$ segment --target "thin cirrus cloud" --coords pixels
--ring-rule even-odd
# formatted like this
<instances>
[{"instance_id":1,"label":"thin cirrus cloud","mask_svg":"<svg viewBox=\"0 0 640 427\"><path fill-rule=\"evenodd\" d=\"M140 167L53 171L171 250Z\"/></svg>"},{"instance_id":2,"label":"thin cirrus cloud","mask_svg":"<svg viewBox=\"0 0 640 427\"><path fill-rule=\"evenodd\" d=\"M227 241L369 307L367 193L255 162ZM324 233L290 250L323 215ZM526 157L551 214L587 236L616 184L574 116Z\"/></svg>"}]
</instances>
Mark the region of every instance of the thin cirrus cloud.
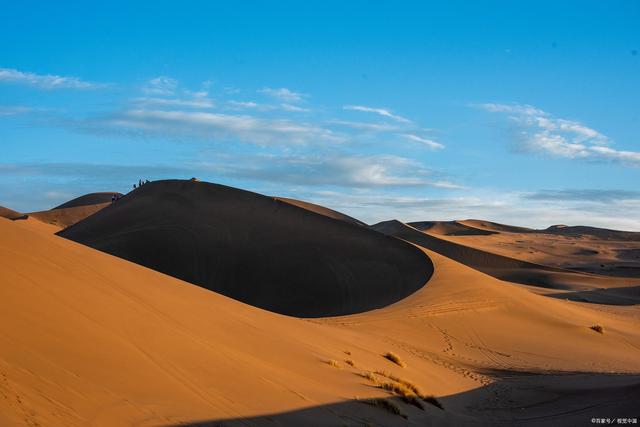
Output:
<instances>
[{"instance_id":1,"label":"thin cirrus cloud","mask_svg":"<svg viewBox=\"0 0 640 427\"><path fill-rule=\"evenodd\" d=\"M0 117L3 116L14 116L22 114L25 114L34 111L34 109L29 107L21 106L0 106Z\"/></svg>"},{"instance_id":2,"label":"thin cirrus cloud","mask_svg":"<svg viewBox=\"0 0 640 427\"><path fill-rule=\"evenodd\" d=\"M292 103L296 103L301 101L309 95L307 95L302 93L296 92L286 88L267 88L260 89L258 92L280 100L284 102Z\"/></svg>"},{"instance_id":3,"label":"thin cirrus cloud","mask_svg":"<svg viewBox=\"0 0 640 427\"><path fill-rule=\"evenodd\" d=\"M631 201L640 201L640 191L608 189L609 190L593 189L568 189L566 190L540 190L535 192L525 193L521 196L524 199L531 200L554 201L560 202L565 201L576 201L592 203L605 203Z\"/></svg>"},{"instance_id":4,"label":"thin cirrus cloud","mask_svg":"<svg viewBox=\"0 0 640 427\"><path fill-rule=\"evenodd\" d=\"M387 109L370 107L358 105L347 105L342 107L344 110L348 110L365 112L374 113L378 115L392 119L398 122L405 123L411 123L410 120L398 115L393 114Z\"/></svg>"},{"instance_id":5,"label":"thin cirrus cloud","mask_svg":"<svg viewBox=\"0 0 640 427\"><path fill-rule=\"evenodd\" d=\"M443 189L459 189L463 187L451 182L434 178L432 172L416 161L399 156L385 155L360 156L331 154L322 156L310 156L300 155L278 156L272 155L256 156L239 168L236 163L227 159L218 163L201 163L199 167L228 177L255 180L264 182L281 183L308 186L328 186L358 188L399 187L416 187L425 186Z\"/></svg>"},{"instance_id":6,"label":"thin cirrus cloud","mask_svg":"<svg viewBox=\"0 0 640 427\"><path fill-rule=\"evenodd\" d=\"M425 138L412 134L405 134L401 135L408 139L423 144L428 147L432 149L437 150L445 148L446 147L442 144L437 142L430 139Z\"/></svg>"},{"instance_id":7,"label":"thin cirrus cloud","mask_svg":"<svg viewBox=\"0 0 640 427\"><path fill-rule=\"evenodd\" d=\"M21 84L48 90L59 89L96 89L108 86L108 84L88 82L75 77L54 75L50 74L42 75L30 72L26 72L8 68L0 68L0 83L6 83Z\"/></svg>"},{"instance_id":8,"label":"thin cirrus cloud","mask_svg":"<svg viewBox=\"0 0 640 427\"><path fill-rule=\"evenodd\" d=\"M213 101L207 98L182 99L176 98L145 97L133 98L133 102L140 105L150 105L159 106L197 108L209 109L214 107L215 105Z\"/></svg>"},{"instance_id":9,"label":"thin cirrus cloud","mask_svg":"<svg viewBox=\"0 0 640 427\"><path fill-rule=\"evenodd\" d=\"M142 90L145 94L159 96L169 96L174 95L179 85L177 80L170 77L164 76L159 76L149 80L143 87L142 85Z\"/></svg>"},{"instance_id":10,"label":"thin cirrus cloud","mask_svg":"<svg viewBox=\"0 0 640 427\"><path fill-rule=\"evenodd\" d=\"M237 138L241 141L260 144L267 143L304 143L310 141L339 141L339 137L330 130L310 123L304 123L283 119L268 119L251 116L204 112L200 111L166 110L148 109L140 108L125 111L106 118L94 120L86 124L91 127L108 128L115 130L123 130L142 131L152 134L186 136L208 139L229 138Z\"/></svg>"},{"instance_id":11,"label":"thin cirrus cloud","mask_svg":"<svg viewBox=\"0 0 640 427\"><path fill-rule=\"evenodd\" d=\"M538 108L524 104L507 104L488 103L475 105L475 106L488 112L505 114L511 122L515 124L519 130L518 135L523 149L532 152L540 152L556 157L576 159L607 161L614 161L633 166L640 166L640 152L619 150L610 147L611 141L606 135L579 122L556 117Z\"/></svg>"}]
</instances>

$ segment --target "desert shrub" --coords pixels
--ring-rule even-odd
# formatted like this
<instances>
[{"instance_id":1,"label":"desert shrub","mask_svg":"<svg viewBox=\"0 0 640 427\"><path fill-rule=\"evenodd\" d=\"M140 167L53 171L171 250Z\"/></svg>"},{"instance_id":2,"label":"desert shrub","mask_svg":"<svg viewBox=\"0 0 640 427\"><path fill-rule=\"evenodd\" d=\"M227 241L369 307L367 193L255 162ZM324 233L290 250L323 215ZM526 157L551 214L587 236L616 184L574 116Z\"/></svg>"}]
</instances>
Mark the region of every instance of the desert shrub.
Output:
<instances>
[{"instance_id":1,"label":"desert shrub","mask_svg":"<svg viewBox=\"0 0 640 427\"><path fill-rule=\"evenodd\" d=\"M393 382L388 382L381 385L382 388L393 393L398 396L406 403L410 404L419 408L420 409L424 409L424 407L420 400L420 397L407 387L405 385Z\"/></svg>"},{"instance_id":2,"label":"desert shrub","mask_svg":"<svg viewBox=\"0 0 640 427\"><path fill-rule=\"evenodd\" d=\"M367 372L363 374L360 375L364 378L375 384L379 383L378 382L378 378L371 372Z\"/></svg>"},{"instance_id":3,"label":"desert shrub","mask_svg":"<svg viewBox=\"0 0 640 427\"><path fill-rule=\"evenodd\" d=\"M603 326L602 326L598 324L592 326L589 328L601 334L605 333L604 332L604 330Z\"/></svg>"},{"instance_id":4,"label":"desert shrub","mask_svg":"<svg viewBox=\"0 0 640 427\"><path fill-rule=\"evenodd\" d=\"M345 359L345 363L353 367L355 367L355 364L353 360L351 359Z\"/></svg>"},{"instance_id":5,"label":"desert shrub","mask_svg":"<svg viewBox=\"0 0 640 427\"><path fill-rule=\"evenodd\" d=\"M338 362L332 359L333 360L328 360L326 363L336 368L340 368L340 366Z\"/></svg>"},{"instance_id":6,"label":"desert shrub","mask_svg":"<svg viewBox=\"0 0 640 427\"><path fill-rule=\"evenodd\" d=\"M444 409L443 405L439 402L435 396L431 395L429 396L423 396L422 399L426 402L431 404L437 407L442 410L444 410Z\"/></svg>"},{"instance_id":7,"label":"desert shrub","mask_svg":"<svg viewBox=\"0 0 640 427\"><path fill-rule=\"evenodd\" d=\"M392 352L388 352L383 355L384 359L385 358L401 367L405 367L406 366L399 356Z\"/></svg>"}]
</instances>

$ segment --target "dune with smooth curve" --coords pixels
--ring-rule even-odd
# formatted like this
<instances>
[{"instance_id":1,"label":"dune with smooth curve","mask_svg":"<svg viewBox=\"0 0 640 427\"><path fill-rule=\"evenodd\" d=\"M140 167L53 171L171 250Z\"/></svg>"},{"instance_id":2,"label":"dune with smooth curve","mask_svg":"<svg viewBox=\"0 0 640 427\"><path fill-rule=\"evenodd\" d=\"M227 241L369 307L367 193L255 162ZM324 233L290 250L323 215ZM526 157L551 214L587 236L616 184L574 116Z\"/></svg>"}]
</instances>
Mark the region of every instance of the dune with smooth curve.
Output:
<instances>
[{"instance_id":1,"label":"dune with smooth curve","mask_svg":"<svg viewBox=\"0 0 640 427\"><path fill-rule=\"evenodd\" d=\"M359 225L365 226L366 224L359 220L347 215L329 208L312 203L295 199L281 197L277 197L278 200L288 203L293 205L331 218L348 222Z\"/></svg>"},{"instance_id":2,"label":"dune with smooth curve","mask_svg":"<svg viewBox=\"0 0 640 427\"><path fill-rule=\"evenodd\" d=\"M0 217L8 219L13 220L21 218L25 216L25 214L23 214L14 210L1 206L0 207Z\"/></svg>"},{"instance_id":3,"label":"dune with smooth curve","mask_svg":"<svg viewBox=\"0 0 640 427\"><path fill-rule=\"evenodd\" d=\"M306 317L328 316L353 313L382 307L406 297L424 285L432 274L432 267L427 257L410 244L352 223L336 220L273 198L225 186L193 181L168 180L149 183L128 194L120 200L59 233L63 237L76 241L258 307L284 314Z\"/></svg>"},{"instance_id":4,"label":"dune with smooth curve","mask_svg":"<svg viewBox=\"0 0 640 427\"><path fill-rule=\"evenodd\" d=\"M454 239L449 236L438 236L423 232L409 225L396 220L392 220L375 224L372 228L383 233L400 238L429 249L463 264L502 280L538 287L537 291L541 293L563 291L587 291L603 288L627 288L632 289L639 283L621 278L607 277L538 264L524 260L503 255L459 243L461 237ZM493 236L481 236L485 238Z\"/></svg>"},{"instance_id":5,"label":"dune with smooth curve","mask_svg":"<svg viewBox=\"0 0 640 427\"><path fill-rule=\"evenodd\" d=\"M640 318L601 311L595 306L538 296L519 286L503 282L420 247L435 269L427 285L393 305L359 314L323 319L304 320L270 313L76 243L19 222L0 220L0 305L0 425L92 426L249 425L269 426L275 424L320 426L359 425L413 426L436 425L508 425L537 418L553 425L575 425L604 411L626 416L638 407L640 380ZM421 409L380 388L390 376L403 378L427 394L436 396L444 411L426 402ZM391 402L407 419L366 402L373 398ZM398 366L382 356L388 352L396 353L405 367ZM589 328L596 322L605 326L604 335ZM376 383L362 377L370 372Z\"/></svg>"}]
</instances>

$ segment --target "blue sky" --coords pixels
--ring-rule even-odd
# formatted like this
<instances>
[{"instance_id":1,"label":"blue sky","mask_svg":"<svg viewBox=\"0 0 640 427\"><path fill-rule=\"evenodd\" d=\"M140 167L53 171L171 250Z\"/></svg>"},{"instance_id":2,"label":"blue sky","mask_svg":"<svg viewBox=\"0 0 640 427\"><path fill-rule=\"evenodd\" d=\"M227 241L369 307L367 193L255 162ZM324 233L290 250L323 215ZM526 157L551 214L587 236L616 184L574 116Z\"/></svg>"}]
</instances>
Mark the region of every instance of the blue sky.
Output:
<instances>
[{"instance_id":1,"label":"blue sky","mask_svg":"<svg viewBox=\"0 0 640 427\"><path fill-rule=\"evenodd\" d=\"M634 1L424 2L143 2L66 3L1 1L0 24L0 204L22 211L45 209L88 191L126 191L140 178L199 178L264 193L311 200L372 222L396 217L404 221L479 218L533 227L564 223L640 230L640 3Z\"/></svg>"}]
</instances>

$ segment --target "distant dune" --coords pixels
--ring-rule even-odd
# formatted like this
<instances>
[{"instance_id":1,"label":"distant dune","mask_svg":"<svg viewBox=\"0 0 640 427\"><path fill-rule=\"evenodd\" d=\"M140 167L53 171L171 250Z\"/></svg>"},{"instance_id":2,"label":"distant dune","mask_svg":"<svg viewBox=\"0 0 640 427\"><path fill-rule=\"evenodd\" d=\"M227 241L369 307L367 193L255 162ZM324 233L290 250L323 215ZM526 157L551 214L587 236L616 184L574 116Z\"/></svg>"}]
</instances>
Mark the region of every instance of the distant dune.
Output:
<instances>
[{"instance_id":1,"label":"distant dune","mask_svg":"<svg viewBox=\"0 0 640 427\"><path fill-rule=\"evenodd\" d=\"M170 180L152 182L130 193L117 202L61 232L61 236L215 291L252 305L284 314L306 317L341 315L379 308L404 298L422 287L432 274L432 265L427 256L412 245L347 221L339 221L280 200L245 191L203 182Z\"/></svg>"},{"instance_id":2,"label":"distant dune","mask_svg":"<svg viewBox=\"0 0 640 427\"><path fill-rule=\"evenodd\" d=\"M60 233L58 228L31 217L20 221L0 220L0 427L218 426L328 426L361 425L407 426L582 425L599 416L634 417L640 404L640 286L626 279L585 274L526 261L528 251L516 252L523 236L544 247L572 248L584 258L599 256L607 246L595 237L510 232L468 233L464 222L421 222L424 232L395 220L374 225L375 231L311 204L302 208L288 202L218 185L186 181L161 181L143 186ZM107 247L226 286L255 307L94 249L93 245ZM307 316L344 310L356 314L302 319L262 310L268 305ZM87 246L56 235L77 234ZM624 257L637 257L627 241ZM71 211L88 205L55 209ZM495 247L515 256L494 253ZM534 279L539 285L521 285Z\"/></svg>"},{"instance_id":3,"label":"distant dune","mask_svg":"<svg viewBox=\"0 0 640 427\"><path fill-rule=\"evenodd\" d=\"M463 264L502 280L556 290L577 290L590 289L597 287L629 286L631 284L627 280L604 277L538 264L525 260L499 254L460 243L469 236L460 237L453 241L449 238L432 235L427 232L422 232L411 226L394 220L374 224L372 228L383 233L403 239L429 249ZM482 236L484 238L493 236Z\"/></svg>"},{"instance_id":4,"label":"distant dune","mask_svg":"<svg viewBox=\"0 0 640 427\"><path fill-rule=\"evenodd\" d=\"M420 222L415 222L409 223L409 225L421 231L427 231L432 234L445 235L488 235L497 234L497 232L485 229L472 227L458 221L424 221Z\"/></svg>"},{"instance_id":5,"label":"distant dune","mask_svg":"<svg viewBox=\"0 0 640 427\"><path fill-rule=\"evenodd\" d=\"M73 208L83 206L93 205L106 203L111 202L113 196L115 195L121 197L123 194L116 192L93 192L73 199L53 208L53 210L58 209Z\"/></svg>"},{"instance_id":6,"label":"distant dune","mask_svg":"<svg viewBox=\"0 0 640 427\"><path fill-rule=\"evenodd\" d=\"M48 224L54 225L62 229L74 224L92 215L110 204L110 202L106 203L101 203L90 205L81 205L64 208L57 208L50 210L34 212L31 212L27 215Z\"/></svg>"},{"instance_id":7,"label":"distant dune","mask_svg":"<svg viewBox=\"0 0 640 427\"><path fill-rule=\"evenodd\" d=\"M2 206L0 206L0 217L6 218L12 220L14 220L24 216L24 214Z\"/></svg>"}]
</instances>

